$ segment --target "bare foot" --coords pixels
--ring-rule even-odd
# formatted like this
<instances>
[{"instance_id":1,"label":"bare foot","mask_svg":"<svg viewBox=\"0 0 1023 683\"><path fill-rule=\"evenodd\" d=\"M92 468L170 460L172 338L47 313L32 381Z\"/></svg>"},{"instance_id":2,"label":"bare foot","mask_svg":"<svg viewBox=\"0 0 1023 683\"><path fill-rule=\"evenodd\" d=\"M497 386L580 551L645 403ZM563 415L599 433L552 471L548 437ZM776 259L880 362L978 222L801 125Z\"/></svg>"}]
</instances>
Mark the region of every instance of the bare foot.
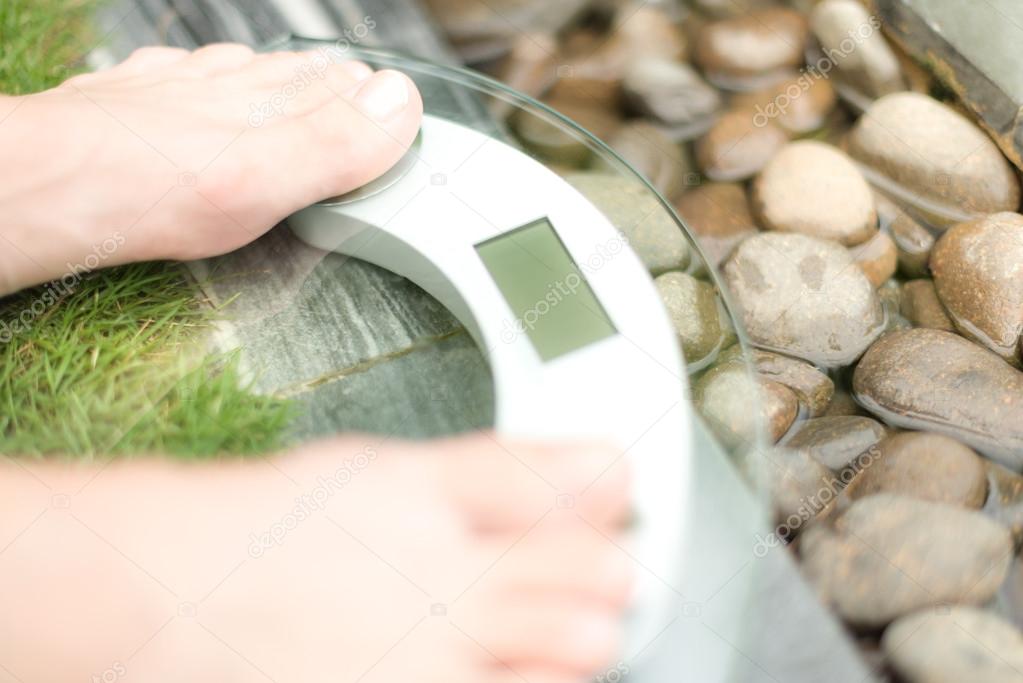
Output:
<instances>
[{"instance_id":1,"label":"bare foot","mask_svg":"<svg viewBox=\"0 0 1023 683\"><path fill-rule=\"evenodd\" d=\"M215 681L319 681L485 683L550 683L586 680L612 662L619 648L619 616L631 590L630 559L615 545L627 507L627 479L620 465L593 481L615 454L590 446L541 447L522 443L499 443L485 435L427 444L377 443L369 436L313 444L269 462L241 461L216 465L176 465L156 460L115 462L106 468L33 465L31 474L9 463L0 472L0 546L10 543L0 555L0 664L20 680Z\"/></svg>"},{"instance_id":2,"label":"bare foot","mask_svg":"<svg viewBox=\"0 0 1023 683\"><path fill-rule=\"evenodd\" d=\"M256 54L241 45L212 45L192 52L171 48L143 48L111 70L74 77L58 88L25 97L0 97L0 295L62 276L73 266L106 266L138 260L198 258L223 253L250 242L291 213L318 200L356 188L386 171L405 152L418 130L423 104L410 79L394 71L374 72L362 62L343 62L326 66L307 53Z\"/></svg>"}]
</instances>

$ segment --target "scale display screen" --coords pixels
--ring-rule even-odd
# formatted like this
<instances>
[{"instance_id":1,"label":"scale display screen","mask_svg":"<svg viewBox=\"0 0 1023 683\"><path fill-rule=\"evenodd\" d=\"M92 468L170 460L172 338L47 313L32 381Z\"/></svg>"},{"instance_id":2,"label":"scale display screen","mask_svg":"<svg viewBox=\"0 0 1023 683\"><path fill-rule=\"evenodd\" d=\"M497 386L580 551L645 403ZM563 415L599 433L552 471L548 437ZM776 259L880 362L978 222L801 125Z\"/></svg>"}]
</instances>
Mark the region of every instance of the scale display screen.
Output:
<instances>
[{"instance_id":1,"label":"scale display screen","mask_svg":"<svg viewBox=\"0 0 1023 683\"><path fill-rule=\"evenodd\" d=\"M475 245L477 252L515 316L501 332L501 339L511 341L516 335L525 334L543 360L548 361L616 334L616 330L582 273L548 220L541 219Z\"/></svg>"}]
</instances>

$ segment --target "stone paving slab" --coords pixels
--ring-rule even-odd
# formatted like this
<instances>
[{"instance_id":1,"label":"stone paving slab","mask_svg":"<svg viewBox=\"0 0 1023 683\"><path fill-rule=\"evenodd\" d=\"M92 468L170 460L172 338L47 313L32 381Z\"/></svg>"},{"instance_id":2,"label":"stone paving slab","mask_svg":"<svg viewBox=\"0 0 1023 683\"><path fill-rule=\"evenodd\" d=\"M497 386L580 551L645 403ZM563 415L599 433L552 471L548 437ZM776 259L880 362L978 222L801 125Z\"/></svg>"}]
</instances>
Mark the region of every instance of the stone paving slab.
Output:
<instances>
[{"instance_id":1,"label":"stone paving slab","mask_svg":"<svg viewBox=\"0 0 1023 683\"><path fill-rule=\"evenodd\" d=\"M871 0L889 35L907 52L919 60L963 100L976 115L1015 166L1023 169L1023 27L1023 2L1016 0Z\"/></svg>"}]
</instances>

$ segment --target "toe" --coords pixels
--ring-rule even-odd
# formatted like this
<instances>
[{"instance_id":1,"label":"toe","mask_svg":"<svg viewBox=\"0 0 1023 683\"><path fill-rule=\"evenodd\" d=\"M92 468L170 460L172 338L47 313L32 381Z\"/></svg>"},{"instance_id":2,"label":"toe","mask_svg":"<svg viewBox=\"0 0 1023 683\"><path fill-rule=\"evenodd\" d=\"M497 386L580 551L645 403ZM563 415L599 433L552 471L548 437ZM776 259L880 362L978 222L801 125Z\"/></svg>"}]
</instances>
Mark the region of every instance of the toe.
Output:
<instances>
[{"instance_id":1,"label":"toe","mask_svg":"<svg viewBox=\"0 0 1023 683\"><path fill-rule=\"evenodd\" d=\"M622 639L622 625L614 613L580 606L572 602L560 602L549 599L528 601L520 599L487 606L484 611L473 614L452 614L452 624L480 648L480 657L491 664L517 670L521 667L573 675L589 675L604 668L619 655Z\"/></svg>"},{"instance_id":2,"label":"toe","mask_svg":"<svg viewBox=\"0 0 1023 683\"><path fill-rule=\"evenodd\" d=\"M633 561L614 538L603 535L576 518L562 523L557 520L541 525L524 537L508 536L480 541L485 556L499 558L479 582L478 589L491 590L512 599L516 596L531 598L547 596L594 602L612 609L624 610L632 593L634 574Z\"/></svg>"},{"instance_id":3,"label":"toe","mask_svg":"<svg viewBox=\"0 0 1023 683\"><path fill-rule=\"evenodd\" d=\"M613 449L600 444L572 443L544 444L501 439L485 434L449 442L446 478L451 494L482 530L523 528L535 523L540 516L551 509L569 509L601 528L619 526L626 516L629 507L627 466L623 457Z\"/></svg>"},{"instance_id":4,"label":"toe","mask_svg":"<svg viewBox=\"0 0 1023 683\"><path fill-rule=\"evenodd\" d=\"M217 75L223 73L238 70L253 60L255 52L249 47L244 45L231 43L219 43L205 46L196 50L174 66L181 72L200 77Z\"/></svg>"},{"instance_id":5,"label":"toe","mask_svg":"<svg viewBox=\"0 0 1023 683\"><path fill-rule=\"evenodd\" d=\"M135 76L178 63L189 57L191 51L181 48L158 46L138 48L124 61L108 71L112 76L123 77Z\"/></svg>"}]
</instances>

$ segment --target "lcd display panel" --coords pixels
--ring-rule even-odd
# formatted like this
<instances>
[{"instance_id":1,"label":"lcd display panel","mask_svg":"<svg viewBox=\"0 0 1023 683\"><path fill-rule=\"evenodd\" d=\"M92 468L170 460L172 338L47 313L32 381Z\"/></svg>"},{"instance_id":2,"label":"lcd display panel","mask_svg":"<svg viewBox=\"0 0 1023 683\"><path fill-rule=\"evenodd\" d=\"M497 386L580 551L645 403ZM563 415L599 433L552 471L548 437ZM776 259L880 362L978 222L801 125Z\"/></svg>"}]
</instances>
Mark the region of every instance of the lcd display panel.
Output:
<instances>
[{"instance_id":1,"label":"lcd display panel","mask_svg":"<svg viewBox=\"0 0 1023 683\"><path fill-rule=\"evenodd\" d=\"M565 247L549 220L542 219L477 244L476 250L514 315L516 320L506 322L506 329L501 329L501 340L510 340L516 335L525 334L543 360L548 361L616 334L616 330L581 271Z\"/></svg>"}]
</instances>

